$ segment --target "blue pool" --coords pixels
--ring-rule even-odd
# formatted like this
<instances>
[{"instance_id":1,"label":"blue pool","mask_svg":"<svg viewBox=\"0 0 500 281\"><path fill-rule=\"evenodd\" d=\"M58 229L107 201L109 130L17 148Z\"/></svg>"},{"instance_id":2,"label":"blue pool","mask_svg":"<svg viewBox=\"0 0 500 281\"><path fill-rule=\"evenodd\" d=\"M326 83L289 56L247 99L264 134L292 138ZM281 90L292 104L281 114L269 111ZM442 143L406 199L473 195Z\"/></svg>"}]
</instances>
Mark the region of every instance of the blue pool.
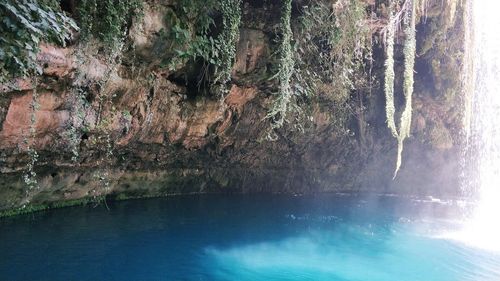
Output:
<instances>
[{"instance_id":1,"label":"blue pool","mask_svg":"<svg viewBox=\"0 0 500 281\"><path fill-rule=\"evenodd\" d=\"M0 219L0 280L252 280L402 281L500 281L500 254L467 247L460 243L442 238L443 233L452 232L459 228L457 221L463 209L456 202L386 196L354 196L338 194L306 196L276 195L203 195L117 202L108 202L108 208L102 205L60 209L10 218Z\"/></svg>"}]
</instances>

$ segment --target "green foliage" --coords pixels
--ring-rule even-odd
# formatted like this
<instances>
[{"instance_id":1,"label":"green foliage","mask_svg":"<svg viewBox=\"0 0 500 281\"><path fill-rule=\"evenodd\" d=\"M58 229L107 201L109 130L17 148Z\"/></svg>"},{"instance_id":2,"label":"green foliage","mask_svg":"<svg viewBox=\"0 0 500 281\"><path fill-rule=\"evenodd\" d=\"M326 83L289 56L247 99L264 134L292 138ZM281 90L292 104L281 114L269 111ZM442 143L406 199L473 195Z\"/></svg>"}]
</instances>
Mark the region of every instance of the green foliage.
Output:
<instances>
[{"instance_id":1,"label":"green foliage","mask_svg":"<svg viewBox=\"0 0 500 281\"><path fill-rule=\"evenodd\" d=\"M218 83L225 84L231 80L231 72L236 52L236 48L239 38L239 28L241 20L241 0L220 0L220 10L222 11L223 19L223 30L217 40L218 41L219 67L216 71L214 83Z\"/></svg>"},{"instance_id":2,"label":"green foliage","mask_svg":"<svg viewBox=\"0 0 500 281\"><path fill-rule=\"evenodd\" d=\"M385 77L386 113L388 126L393 136L397 139L398 145L396 165L394 174L394 178L396 177L401 165L404 140L410 136L412 112L412 98L414 82L413 72L414 72L416 41L416 16L417 0L409 0L406 2L407 6L402 8L406 9L403 16L403 22L405 37L403 53L404 53L404 63L405 63L403 88L405 99L405 106L400 118L399 132L396 126L395 120L394 89L394 60L393 56L396 24L398 23L398 19L395 18L394 11L396 4L394 0L391 0L389 11L390 13L390 20L387 29L387 47L386 51L387 53Z\"/></svg>"},{"instance_id":3,"label":"green foliage","mask_svg":"<svg viewBox=\"0 0 500 281\"><path fill-rule=\"evenodd\" d=\"M41 67L37 64L36 57L39 50L39 45L41 41L45 41L64 45L66 41L71 39L72 30L78 29L74 21L59 10L45 3L49 1L24 0L5 0L0 3L0 83L13 78L42 72Z\"/></svg>"},{"instance_id":4,"label":"green foliage","mask_svg":"<svg viewBox=\"0 0 500 281\"><path fill-rule=\"evenodd\" d=\"M294 39L290 21L291 11L291 1L285 2L280 29L282 36L278 51L279 55L278 78L280 85L280 89L268 115L273 121L272 128L279 128L292 117L301 122L307 114L304 110L304 105L308 99L316 98L322 104L332 108L332 124L339 129L348 132L345 126L351 111L349 101L352 92L367 86L369 77L365 68L371 57L371 30L366 24L367 13L364 1L338 0L311 0L307 6L302 6L302 14L298 20Z\"/></svg>"},{"instance_id":5,"label":"green foliage","mask_svg":"<svg viewBox=\"0 0 500 281\"><path fill-rule=\"evenodd\" d=\"M328 0L313 0L306 6L302 7L302 14L299 19L299 24L296 39L297 45L295 55L296 66L294 77L294 87L302 96L318 98L321 103L330 107L336 127L347 132L345 125L349 115L353 111L348 103L352 92L369 87L369 72L366 68L370 64L372 48L371 41L371 31L367 23L368 15L364 1L338 0L334 1Z\"/></svg>"},{"instance_id":6,"label":"green foliage","mask_svg":"<svg viewBox=\"0 0 500 281\"><path fill-rule=\"evenodd\" d=\"M230 81L231 75L231 71L235 56L237 42L239 38L239 28L241 20L241 0L202 1L200 0L179 0L176 12L170 13L167 17L171 28L169 32L163 35L171 42L170 49L174 52L168 64L171 70L189 61L196 61L200 58L205 64L206 71L210 65L214 70L212 84L222 86L222 92L225 92L225 84ZM222 15L222 29L220 34L215 37L212 34L215 27L215 23L211 15L219 11Z\"/></svg>"},{"instance_id":7,"label":"green foliage","mask_svg":"<svg viewBox=\"0 0 500 281\"><path fill-rule=\"evenodd\" d=\"M290 110L291 106L295 106L291 103L295 94L290 85L291 80L294 70L294 59L292 43L293 35L291 27L291 16L292 0L283 0L283 9L281 17L280 29L282 34L281 43L279 47L279 70L277 74L279 85L279 89L276 97L266 117L272 121L271 128L276 129L282 127Z\"/></svg>"},{"instance_id":8,"label":"green foliage","mask_svg":"<svg viewBox=\"0 0 500 281\"><path fill-rule=\"evenodd\" d=\"M128 25L134 16L139 15L142 7L142 0L87 0L85 1L80 1L78 8L78 15L81 28L81 34L84 39L89 39L90 37L94 37L113 47L123 38Z\"/></svg>"},{"instance_id":9,"label":"green foliage","mask_svg":"<svg viewBox=\"0 0 500 281\"><path fill-rule=\"evenodd\" d=\"M166 16L171 29L164 34L167 40L171 42L170 49L175 52L168 64L170 69L174 69L179 65L191 60L195 61L196 59L200 58L209 63L214 64L217 62L212 58L217 56L217 43L215 39L209 35L209 31L215 24L210 15L216 8L216 1L212 0L207 1L191 0L179 0L176 11Z\"/></svg>"}]
</instances>

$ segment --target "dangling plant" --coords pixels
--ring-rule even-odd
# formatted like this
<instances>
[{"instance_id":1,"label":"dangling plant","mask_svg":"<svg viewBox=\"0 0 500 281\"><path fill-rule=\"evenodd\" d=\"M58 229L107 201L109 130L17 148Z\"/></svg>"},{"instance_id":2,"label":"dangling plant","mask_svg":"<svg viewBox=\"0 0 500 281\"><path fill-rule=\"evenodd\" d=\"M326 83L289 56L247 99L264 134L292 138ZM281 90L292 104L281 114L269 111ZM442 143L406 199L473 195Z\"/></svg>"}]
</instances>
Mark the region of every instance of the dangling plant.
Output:
<instances>
[{"instance_id":1,"label":"dangling plant","mask_svg":"<svg viewBox=\"0 0 500 281\"><path fill-rule=\"evenodd\" d=\"M102 79L97 82L100 92L98 96L99 106L98 116L96 125L97 129L102 131L102 136L98 137L99 143L104 144L104 153L99 161L99 169L94 176L100 183L103 189L101 192L94 191L93 197L96 203L104 202L106 205L105 196L109 193L110 183L111 183L109 178L110 172L110 166L114 153L114 148L110 129L111 121L116 113L116 110L112 102L114 95L110 95L106 91L106 86L111 77L117 73L117 67L121 64L122 58L122 53L125 42L125 37L122 37L121 40L116 43L106 61L107 68L103 79ZM110 109L110 114L107 118L102 116L102 115L105 106Z\"/></svg>"},{"instance_id":2,"label":"dangling plant","mask_svg":"<svg viewBox=\"0 0 500 281\"><path fill-rule=\"evenodd\" d=\"M236 48L239 38L239 28L241 21L241 0L221 0L220 7L223 17L223 31L217 39L219 48L218 53L219 56L218 60L220 65L216 68L215 78L213 83L220 83L224 86L223 92L227 90L224 85L231 80L231 72L236 53Z\"/></svg>"},{"instance_id":3,"label":"dangling plant","mask_svg":"<svg viewBox=\"0 0 500 281\"><path fill-rule=\"evenodd\" d=\"M404 140L410 136L412 109L412 98L414 83L414 79L413 74L415 61L416 39L416 10L417 0L407 0L403 19L404 31L405 35L404 48L404 87L405 106L400 118L399 131L396 125L395 119L394 88L394 80L395 76L394 69L394 50L395 30L398 21L394 13L396 2L391 0L389 8L390 21L387 28L386 46L387 57L385 65L385 88L387 124L392 134L397 140L398 145L397 154L396 166L394 174L395 179L401 166Z\"/></svg>"},{"instance_id":4,"label":"dangling plant","mask_svg":"<svg viewBox=\"0 0 500 281\"><path fill-rule=\"evenodd\" d=\"M368 23L369 14L367 4L362 1L340 0L333 1L329 0L312 0L300 9L302 14L299 18L299 24L295 38L296 42L295 59L295 68L293 78L293 88L300 96L321 99L321 104L332 107L331 114L332 114L331 123L339 133L350 134L347 125L350 115L354 110L349 102L354 91L359 92L363 88L368 88L371 76L366 68L367 62L371 63L372 51L372 31Z\"/></svg>"},{"instance_id":5,"label":"dangling plant","mask_svg":"<svg viewBox=\"0 0 500 281\"><path fill-rule=\"evenodd\" d=\"M71 91L71 101L74 105L74 110L70 114L71 118L66 132L68 141L69 148L72 155L70 160L76 164L79 160L81 137L85 130L86 120L85 111L90 105L85 97L86 91L84 87L82 87L82 82L84 79L84 74L78 71L84 59L80 48L78 48L75 54L77 64L74 82Z\"/></svg>"},{"instance_id":6,"label":"dangling plant","mask_svg":"<svg viewBox=\"0 0 500 281\"><path fill-rule=\"evenodd\" d=\"M294 94L290 84L294 69L294 57L292 49L292 43L293 35L291 27L291 16L292 0L283 0L283 11L282 11L280 28L282 33L281 43L279 49L279 69L277 75L279 82L279 88L276 99L273 103L271 109L265 117L272 120L271 128L274 129L281 128L283 125L292 105L291 103Z\"/></svg>"},{"instance_id":7,"label":"dangling plant","mask_svg":"<svg viewBox=\"0 0 500 281\"><path fill-rule=\"evenodd\" d=\"M210 14L217 9L217 1L213 0L208 0L204 1L198 0L178 0L177 9L167 16L168 24L172 26L170 30L164 34L170 43L169 49L174 53L168 62L164 62L170 69L174 70L180 65L190 60L194 61L199 58L213 65L217 64L214 53L217 49L217 43L215 39L208 34L215 23Z\"/></svg>"},{"instance_id":8,"label":"dangling plant","mask_svg":"<svg viewBox=\"0 0 500 281\"><path fill-rule=\"evenodd\" d=\"M37 175L34 169L39 156L37 152L34 147L34 144L36 136L36 113L39 108L37 86L37 80L35 76L35 87L32 94L32 101L30 105L31 112L30 119L29 135L24 140L24 142L27 147L27 152L30 159L27 165L26 170L23 176L24 181L28 187L28 192L33 189L38 188L38 182L36 177Z\"/></svg>"},{"instance_id":9,"label":"dangling plant","mask_svg":"<svg viewBox=\"0 0 500 281\"><path fill-rule=\"evenodd\" d=\"M98 39L112 47L116 46L120 42L129 21L135 16L139 14L142 6L142 0L87 0L81 2L78 7L78 14L82 31L81 32L82 37L85 39L92 37Z\"/></svg>"},{"instance_id":10,"label":"dangling plant","mask_svg":"<svg viewBox=\"0 0 500 281\"><path fill-rule=\"evenodd\" d=\"M394 68L394 49L395 31L396 27L395 18L394 12L395 4L393 0L391 2L389 5L389 23L387 27L386 34L386 50L385 73L385 80L384 86L386 102L386 118L388 127L395 138L398 138L398 134L395 123L394 117L395 113L394 98L394 81L395 77Z\"/></svg>"},{"instance_id":11,"label":"dangling plant","mask_svg":"<svg viewBox=\"0 0 500 281\"><path fill-rule=\"evenodd\" d=\"M0 83L16 77L21 77L33 74L40 74L42 70L36 60L40 42L43 41L64 45L66 41L71 39L72 30L77 30L78 28L74 21L62 12L45 3L48 1L25 0L2 0L0 6Z\"/></svg>"},{"instance_id":12,"label":"dangling plant","mask_svg":"<svg viewBox=\"0 0 500 281\"><path fill-rule=\"evenodd\" d=\"M36 175L35 168L39 155L35 148L36 128L36 113L38 109L37 75L42 73L41 67L37 62L37 54L39 50L39 45L42 41L64 45L71 37L73 30L79 29L73 20L65 15L53 1L19 0L7 0L0 3L0 84L17 77L33 76L34 89L32 95L29 133L24 140L29 160L22 178L28 187L26 192L28 196L30 191L39 187Z\"/></svg>"},{"instance_id":13,"label":"dangling plant","mask_svg":"<svg viewBox=\"0 0 500 281\"><path fill-rule=\"evenodd\" d=\"M172 27L169 32L164 32L164 35L170 43L169 51L173 51L167 62L163 62L172 70L188 62L203 62L202 74L200 76L200 83L205 77L210 82L211 90L215 92L217 95L222 96L227 92L227 84L231 78L231 72L236 53L236 48L239 38L239 28L241 21L241 8L242 0L178 0L175 11L170 12L168 19L169 23ZM211 35L216 24L211 15L216 14L220 12L222 16L222 29L220 34L216 37Z\"/></svg>"},{"instance_id":14,"label":"dangling plant","mask_svg":"<svg viewBox=\"0 0 500 281\"><path fill-rule=\"evenodd\" d=\"M99 168L95 174L95 178L98 179L103 189L100 191L94 190L93 198L98 202L104 201L105 196L109 191L110 184L109 175L110 164L113 156L113 144L111 134L109 127L114 114L116 113L112 101L113 95L107 91L106 86L111 77L116 74L118 66L121 64L122 57L128 31L128 26L133 18L141 15L141 8L144 0L88 0L80 3L78 7L78 13L82 30L82 35L84 44L89 42L90 39L96 39L105 44L105 63L107 67L102 79L96 82L99 92L97 96L99 106L96 122L96 129L103 133L95 139L96 143L102 145L104 152L101 156L99 162ZM76 102L80 103L79 110L83 110L85 105L82 89L75 89L76 98ZM79 142L75 141L72 144L73 158L75 162L78 158L78 146ZM74 124L70 132L75 140L78 135L77 129ZM110 108L110 116L103 116L104 108ZM77 116L82 113L77 113Z\"/></svg>"}]
</instances>

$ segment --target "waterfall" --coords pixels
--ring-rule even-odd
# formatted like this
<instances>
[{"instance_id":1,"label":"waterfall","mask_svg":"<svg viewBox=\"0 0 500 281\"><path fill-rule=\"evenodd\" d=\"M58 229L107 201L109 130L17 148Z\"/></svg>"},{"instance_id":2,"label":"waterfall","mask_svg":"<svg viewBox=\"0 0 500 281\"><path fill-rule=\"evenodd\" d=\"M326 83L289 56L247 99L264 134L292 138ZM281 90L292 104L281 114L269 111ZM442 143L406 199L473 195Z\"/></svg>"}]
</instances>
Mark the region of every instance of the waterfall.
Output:
<instances>
[{"instance_id":1,"label":"waterfall","mask_svg":"<svg viewBox=\"0 0 500 281\"><path fill-rule=\"evenodd\" d=\"M498 13L500 6L500 0L470 0L471 4L472 43L467 47L471 48L472 70L468 75L472 75L472 112L468 134L469 141L465 160L469 167L469 171L466 188L477 196L477 203L468 220L463 231L459 233L457 238L473 246L500 251L500 102L500 17Z\"/></svg>"}]
</instances>

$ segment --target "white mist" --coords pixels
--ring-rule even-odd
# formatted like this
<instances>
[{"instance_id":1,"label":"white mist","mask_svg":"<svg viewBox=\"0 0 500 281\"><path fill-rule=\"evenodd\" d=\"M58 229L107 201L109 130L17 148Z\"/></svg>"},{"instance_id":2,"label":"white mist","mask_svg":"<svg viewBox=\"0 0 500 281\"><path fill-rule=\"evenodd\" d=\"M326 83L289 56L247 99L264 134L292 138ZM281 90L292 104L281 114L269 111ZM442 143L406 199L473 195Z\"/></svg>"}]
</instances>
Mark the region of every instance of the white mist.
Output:
<instances>
[{"instance_id":1,"label":"white mist","mask_svg":"<svg viewBox=\"0 0 500 281\"><path fill-rule=\"evenodd\" d=\"M470 132L470 150L468 154L472 159L467 159L472 171L469 188L478 193L478 199L476 207L468 221L464 230L458 234L456 238L473 246L489 250L500 251L500 13L500 0L470 0L472 3L473 41L470 47L473 51L473 74L474 82L471 131Z\"/></svg>"}]
</instances>

